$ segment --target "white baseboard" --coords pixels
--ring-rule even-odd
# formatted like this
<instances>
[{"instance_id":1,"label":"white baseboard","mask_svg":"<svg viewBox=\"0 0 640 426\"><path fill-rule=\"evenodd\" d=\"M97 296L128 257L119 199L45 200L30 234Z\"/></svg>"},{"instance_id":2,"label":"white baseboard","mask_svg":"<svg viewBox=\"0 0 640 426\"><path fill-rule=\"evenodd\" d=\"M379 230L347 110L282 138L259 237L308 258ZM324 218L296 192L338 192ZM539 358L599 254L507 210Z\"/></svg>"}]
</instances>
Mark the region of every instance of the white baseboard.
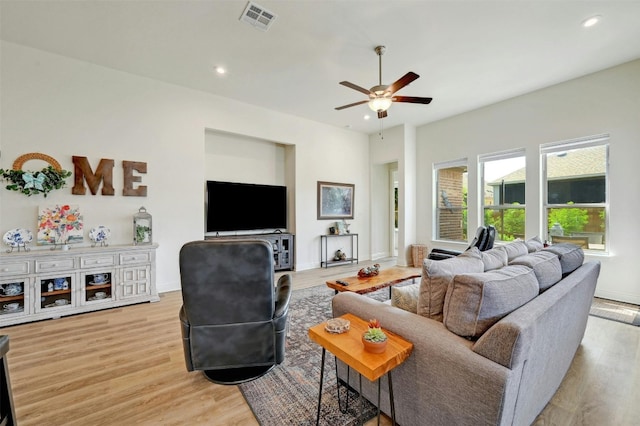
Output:
<instances>
[{"instance_id":1,"label":"white baseboard","mask_svg":"<svg viewBox=\"0 0 640 426\"><path fill-rule=\"evenodd\" d=\"M599 291L597 288L595 292L595 297L607 299L627 303L633 304L640 305L640 296L633 294L617 292L607 291Z\"/></svg>"}]
</instances>

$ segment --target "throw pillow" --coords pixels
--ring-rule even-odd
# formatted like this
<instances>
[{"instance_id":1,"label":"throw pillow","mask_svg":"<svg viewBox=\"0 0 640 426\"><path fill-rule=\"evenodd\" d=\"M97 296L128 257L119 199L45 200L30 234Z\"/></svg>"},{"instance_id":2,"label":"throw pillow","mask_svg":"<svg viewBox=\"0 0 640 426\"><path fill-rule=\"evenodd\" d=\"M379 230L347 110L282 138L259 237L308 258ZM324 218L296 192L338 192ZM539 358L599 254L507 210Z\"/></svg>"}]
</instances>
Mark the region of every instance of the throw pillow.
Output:
<instances>
[{"instance_id":1,"label":"throw pillow","mask_svg":"<svg viewBox=\"0 0 640 426\"><path fill-rule=\"evenodd\" d=\"M543 249L544 248L544 244L542 240L537 236L525 241L524 242L528 249L529 253L536 252Z\"/></svg>"},{"instance_id":2,"label":"throw pillow","mask_svg":"<svg viewBox=\"0 0 640 426\"><path fill-rule=\"evenodd\" d=\"M507 244L500 246L507 252L508 262L509 262L518 257L529 253L528 249L524 242L520 241L514 241Z\"/></svg>"},{"instance_id":3,"label":"throw pillow","mask_svg":"<svg viewBox=\"0 0 640 426\"><path fill-rule=\"evenodd\" d=\"M501 247L496 247L486 251L481 252L482 260L484 264L484 272L497 269L507 265L508 259L506 251Z\"/></svg>"},{"instance_id":4,"label":"throw pillow","mask_svg":"<svg viewBox=\"0 0 640 426\"><path fill-rule=\"evenodd\" d=\"M461 273L477 273L485 271L480 252L476 247L474 247L453 258L442 260L434 260L428 259L424 261L417 308L417 314L442 322L443 314L443 307L447 288L455 275Z\"/></svg>"},{"instance_id":5,"label":"throw pillow","mask_svg":"<svg viewBox=\"0 0 640 426\"><path fill-rule=\"evenodd\" d=\"M509 265L497 270L481 273L461 274L455 276L447 291L444 307L444 317L443 322L446 328L457 335L468 338L477 338L502 318L539 295L539 287L533 270L525 266L517 265Z\"/></svg>"},{"instance_id":6,"label":"throw pillow","mask_svg":"<svg viewBox=\"0 0 640 426\"><path fill-rule=\"evenodd\" d=\"M539 284L540 292L543 292L558 282L562 279L562 269L558 256L549 251L539 251L518 257L509 263L511 265L522 265L532 268Z\"/></svg>"},{"instance_id":7,"label":"throw pillow","mask_svg":"<svg viewBox=\"0 0 640 426\"><path fill-rule=\"evenodd\" d=\"M574 244L568 243L559 243L548 246L544 249L557 255L560 261L563 276L564 276L572 272L582 265L584 261L584 253L582 248Z\"/></svg>"},{"instance_id":8,"label":"throw pillow","mask_svg":"<svg viewBox=\"0 0 640 426\"><path fill-rule=\"evenodd\" d=\"M417 313L417 308L420 285L421 284L418 283L409 285L401 287L392 286L391 290L391 305L412 313Z\"/></svg>"}]
</instances>

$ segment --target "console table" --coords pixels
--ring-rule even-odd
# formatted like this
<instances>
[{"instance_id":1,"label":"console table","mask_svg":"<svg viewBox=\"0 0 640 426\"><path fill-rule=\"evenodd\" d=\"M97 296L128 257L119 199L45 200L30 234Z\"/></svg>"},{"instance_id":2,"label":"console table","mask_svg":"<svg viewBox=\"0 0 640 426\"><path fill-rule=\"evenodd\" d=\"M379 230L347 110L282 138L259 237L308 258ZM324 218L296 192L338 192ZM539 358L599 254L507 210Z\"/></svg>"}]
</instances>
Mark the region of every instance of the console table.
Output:
<instances>
[{"instance_id":1,"label":"console table","mask_svg":"<svg viewBox=\"0 0 640 426\"><path fill-rule=\"evenodd\" d=\"M144 302L154 302L159 300L155 282L155 263L157 244L134 246L130 245L99 247L72 247L66 251L33 248L27 252L0 253L0 327Z\"/></svg>"},{"instance_id":2,"label":"console table","mask_svg":"<svg viewBox=\"0 0 640 426\"><path fill-rule=\"evenodd\" d=\"M321 235L320 239L321 267L327 268L330 266L334 266L347 263L358 263L359 248L358 235L357 233L348 233L346 234L333 234ZM339 238L349 238L350 246L350 256L341 260L337 260L329 259L328 254L328 247L329 239L336 239Z\"/></svg>"}]
</instances>

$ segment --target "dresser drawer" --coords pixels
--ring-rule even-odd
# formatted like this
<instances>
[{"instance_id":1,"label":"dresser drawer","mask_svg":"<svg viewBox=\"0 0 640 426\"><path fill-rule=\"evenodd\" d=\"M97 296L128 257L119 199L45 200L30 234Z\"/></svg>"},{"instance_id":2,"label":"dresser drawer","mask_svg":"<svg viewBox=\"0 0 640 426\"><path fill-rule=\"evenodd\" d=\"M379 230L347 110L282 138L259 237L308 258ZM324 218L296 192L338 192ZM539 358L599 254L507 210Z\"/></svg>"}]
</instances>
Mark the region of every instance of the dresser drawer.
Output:
<instances>
[{"instance_id":1,"label":"dresser drawer","mask_svg":"<svg viewBox=\"0 0 640 426\"><path fill-rule=\"evenodd\" d=\"M30 262L25 260L25 261L6 262L0 265L0 276L11 275L30 274Z\"/></svg>"},{"instance_id":2,"label":"dresser drawer","mask_svg":"<svg viewBox=\"0 0 640 426\"><path fill-rule=\"evenodd\" d=\"M127 265L140 264L149 263L151 260L151 252L138 252L136 253L132 253L120 254L120 265Z\"/></svg>"},{"instance_id":3,"label":"dresser drawer","mask_svg":"<svg viewBox=\"0 0 640 426\"><path fill-rule=\"evenodd\" d=\"M53 259L51 260L36 260L35 265L35 269L37 273L46 272L65 270L74 269L74 259L73 257Z\"/></svg>"},{"instance_id":4,"label":"dresser drawer","mask_svg":"<svg viewBox=\"0 0 640 426\"><path fill-rule=\"evenodd\" d=\"M101 256L85 256L81 257L80 262L80 268L91 268L109 266L115 266L115 255L103 255Z\"/></svg>"}]
</instances>

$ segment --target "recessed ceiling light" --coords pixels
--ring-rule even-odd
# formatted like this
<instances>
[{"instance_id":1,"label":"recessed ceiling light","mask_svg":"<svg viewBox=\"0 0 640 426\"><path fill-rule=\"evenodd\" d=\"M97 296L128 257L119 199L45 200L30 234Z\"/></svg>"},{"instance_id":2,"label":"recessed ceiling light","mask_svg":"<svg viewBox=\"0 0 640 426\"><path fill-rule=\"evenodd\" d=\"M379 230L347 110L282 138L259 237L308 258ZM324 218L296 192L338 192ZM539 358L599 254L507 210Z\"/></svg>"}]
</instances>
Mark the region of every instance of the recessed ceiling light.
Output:
<instances>
[{"instance_id":1,"label":"recessed ceiling light","mask_svg":"<svg viewBox=\"0 0 640 426\"><path fill-rule=\"evenodd\" d=\"M582 22L582 26L586 28L587 28L591 27L595 25L602 19L601 15L596 15L586 19Z\"/></svg>"},{"instance_id":2,"label":"recessed ceiling light","mask_svg":"<svg viewBox=\"0 0 640 426\"><path fill-rule=\"evenodd\" d=\"M370 116L368 115L364 115L364 120L369 120L370 118Z\"/></svg>"},{"instance_id":3,"label":"recessed ceiling light","mask_svg":"<svg viewBox=\"0 0 640 426\"><path fill-rule=\"evenodd\" d=\"M214 68L216 72L217 73L221 75L222 75L226 73L226 69L224 67L220 66L217 66Z\"/></svg>"}]
</instances>

